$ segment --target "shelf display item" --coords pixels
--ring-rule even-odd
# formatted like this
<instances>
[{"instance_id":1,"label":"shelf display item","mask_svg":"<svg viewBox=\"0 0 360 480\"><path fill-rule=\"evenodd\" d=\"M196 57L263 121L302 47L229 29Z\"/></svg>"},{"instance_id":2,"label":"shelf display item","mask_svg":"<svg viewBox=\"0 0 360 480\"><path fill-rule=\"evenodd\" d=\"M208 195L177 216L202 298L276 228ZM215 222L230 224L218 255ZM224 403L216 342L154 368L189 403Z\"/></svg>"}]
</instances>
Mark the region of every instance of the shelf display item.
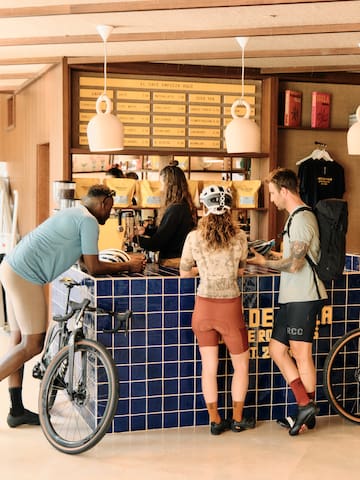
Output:
<instances>
[{"instance_id":1,"label":"shelf display item","mask_svg":"<svg viewBox=\"0 0 360 480\"><path fill-rule=\"evenodd\" d=\"M97 184L101 184L103 180L99 177L76 177L72 179L75 183L75 197L78 199L82 199L87 193L90 187Z\"/></svg>"},{"instance_id":2,"label":"shelf display item","mask_svg":"<svg viewBox=\"0 0 360 480\"><path fill-rule=\"evenodd\" d=\"M135 194L137 180L129 178L122 178L106 177L104 180L104 184L116 192L114 199L114 208L122 208L131 207L133 198Z\"/></svg>"},{"instance_id":3,"label":"shelf display item","mask_svg":"<svg viewBox=\"0 0 360 480\"><path fill-rule=\"evenodd\" d=\"M140 203L141 208L160 208L161 200L161 188L160 181L153 181L144 179L139 181Z\"/></svg>"},{"instance_id":4,"label":"shelf display item","mask_svg":"<svg viewBox=\"0 0 360 480\"><path fill-rule=\"evenodd\" d=\"M298 127L301 125L302 105L302 92L288 89L284 93L284 126L293 127Z\"/></svg>"},{"instance_id":5,"label":"shelf display item","mask_svg":"<svg viewBox=\"0 0 360 480\"><path fill-rule=\"evenodd\" d=\"M331 98L330 94L314 91L312 93L311 123L311 128L330 128L330 110Z\"/></svg>"},{"instance_id":6,"label":"shelf display item","mask_svg":"<svg viewBox=\"0 0 360 480\"><path fill-rule=\"evenodd\" d=\"M236 205L237 208L258 208L259 204L259 193L261 185L261 180L242 180L240 181L233 181L232 184L235 191Z\"/></svg>"}]
</instances>

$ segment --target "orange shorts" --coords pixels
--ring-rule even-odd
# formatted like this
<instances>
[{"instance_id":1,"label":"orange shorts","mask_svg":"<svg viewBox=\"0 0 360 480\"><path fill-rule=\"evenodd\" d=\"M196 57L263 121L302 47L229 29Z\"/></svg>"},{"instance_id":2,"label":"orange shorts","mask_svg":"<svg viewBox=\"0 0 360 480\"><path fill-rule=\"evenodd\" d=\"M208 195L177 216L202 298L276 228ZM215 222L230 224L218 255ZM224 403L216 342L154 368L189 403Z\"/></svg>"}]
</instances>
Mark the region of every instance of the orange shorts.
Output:
<instances>
[{"instance_id":1,"label":"orange shorts","mask_svg":"<svg viewBox=\"0 0 360 480\"><path fill-rule=\"evenodd\" d=\"M208 346L217 346L221 337L226 345L230 353L235 354L239 354L248 350L248 339L247 330L244 321L241 298L239 297L228 299L216 299L197 296L196 298L194 310L192 318L192 328L198 341L199 347Z\"/></svg>"}]
</instances>

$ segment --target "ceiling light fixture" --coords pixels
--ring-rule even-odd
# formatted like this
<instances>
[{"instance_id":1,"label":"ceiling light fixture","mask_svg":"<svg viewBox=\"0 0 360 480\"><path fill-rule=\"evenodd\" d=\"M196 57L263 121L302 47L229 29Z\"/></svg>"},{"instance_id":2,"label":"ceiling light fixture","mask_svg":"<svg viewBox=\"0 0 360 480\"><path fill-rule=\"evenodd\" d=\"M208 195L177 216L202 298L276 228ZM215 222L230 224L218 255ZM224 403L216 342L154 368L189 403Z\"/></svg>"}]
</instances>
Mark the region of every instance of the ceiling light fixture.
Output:
<instances>
[{"instance_id":1,"label":"ceiling light fixture","mask_svg":"<svg viewBox=\"0 0 360 480\"><path fill-rule=\"evenodd\" d=\"M241 98L235 101L232 105L231 110L231 114L233 118L227 126L225 130L225 137L227 152L230 153L251 153L260 152L260 129L256 123L250 117L251 109L249 104L244 97L244 53L245 47L248 41L248 37L235 37L242 49L242 76L241 80L242 84L242 91ZM246 110L244 117L238 117L235 112L237 106L244 106Z\"/></svg>"},{"instance_id":2,"label":"ceiling light fixture","mask_svg":"<svg viewBox=\"0 0 360 480\"><path fill-rule=\"evenodd\" d=\"M347 135L347 140L348 154L351 155L360 155L360 104L357 108L356 113L356 121L349 129Z\"/></svg>"},{"instance_id":3,"label":"ceiling light fixture","mask_svg":"<svg viewBox=\"0 0 360 480\"><path fill-rule=\"evenodd\" d=\"M117 117L111 113L112 109L112 102L107 94L107 60L106 43L109 36L113 29L113 26L104 25L100 25L96 27L104 43L104 88L103 92L98 98L96 102L96 115L89 121L87 128L87 133L90 152L105 152L123 150L123 125ZM105 112L101 111L101 106L104 101L106 108Z\"/></svg>"}]
</instances>

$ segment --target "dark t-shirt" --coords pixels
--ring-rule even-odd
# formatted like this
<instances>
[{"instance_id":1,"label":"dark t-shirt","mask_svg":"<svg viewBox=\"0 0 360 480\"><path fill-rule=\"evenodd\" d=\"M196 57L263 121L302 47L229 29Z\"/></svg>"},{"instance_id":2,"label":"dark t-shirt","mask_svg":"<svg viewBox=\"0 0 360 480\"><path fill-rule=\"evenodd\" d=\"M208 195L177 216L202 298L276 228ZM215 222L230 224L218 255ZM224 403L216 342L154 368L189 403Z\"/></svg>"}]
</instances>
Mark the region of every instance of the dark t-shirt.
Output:
<instances>
[{"instance_id":1,"label":"dark t-shirt","mask_svg":"<svg viewBox=\"0 0 360 480\"><path fill-rule=\"evenodd\" d=\"M182 250L187 234L195 227L191 212L187 203L170 205L166 210L157 229L155 231L151 237L141 236L139 238L140 246L146 250L155 251L160 251L159 255L160 259L164 259L177 258L181 257Z\"/></svg>"},{"instance_id":2,"label":"dark t-shirt","mask_svg":"<svg viewBox=\"0 0 360 480\"><path fill-rule=\"evenodd\" d=\"M319 200L330 198L342 198L345 191L344 169L340 164L335 161L331 161L314 159L310 159L300 164L298 173L301 199L309 206L314 207Z\"/></svg>"}]
</instances>

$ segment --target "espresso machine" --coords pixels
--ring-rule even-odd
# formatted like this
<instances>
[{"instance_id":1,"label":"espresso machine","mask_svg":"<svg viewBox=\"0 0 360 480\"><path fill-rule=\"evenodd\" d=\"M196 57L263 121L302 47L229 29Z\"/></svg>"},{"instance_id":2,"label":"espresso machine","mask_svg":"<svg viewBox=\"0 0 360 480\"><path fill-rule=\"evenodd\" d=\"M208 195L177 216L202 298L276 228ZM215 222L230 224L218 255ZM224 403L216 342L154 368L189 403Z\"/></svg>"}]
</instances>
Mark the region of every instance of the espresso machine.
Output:
<instances>
[{"instance_id":1,"label":"espresso machine","mask_svg":"<svg viewBox=\"0 0 360 480\"><path fill-rule=\"evenodd\" d=\"M118 229L120 232L124 232L124 247L123 247L126 252L138 252L142 250L139 244L136 240L136 235L134 237L135 227L141 225L141 219L140 212L129 209L120 209L118 215L118 222L119 224Z\"/></svg>"}]
</instances>

